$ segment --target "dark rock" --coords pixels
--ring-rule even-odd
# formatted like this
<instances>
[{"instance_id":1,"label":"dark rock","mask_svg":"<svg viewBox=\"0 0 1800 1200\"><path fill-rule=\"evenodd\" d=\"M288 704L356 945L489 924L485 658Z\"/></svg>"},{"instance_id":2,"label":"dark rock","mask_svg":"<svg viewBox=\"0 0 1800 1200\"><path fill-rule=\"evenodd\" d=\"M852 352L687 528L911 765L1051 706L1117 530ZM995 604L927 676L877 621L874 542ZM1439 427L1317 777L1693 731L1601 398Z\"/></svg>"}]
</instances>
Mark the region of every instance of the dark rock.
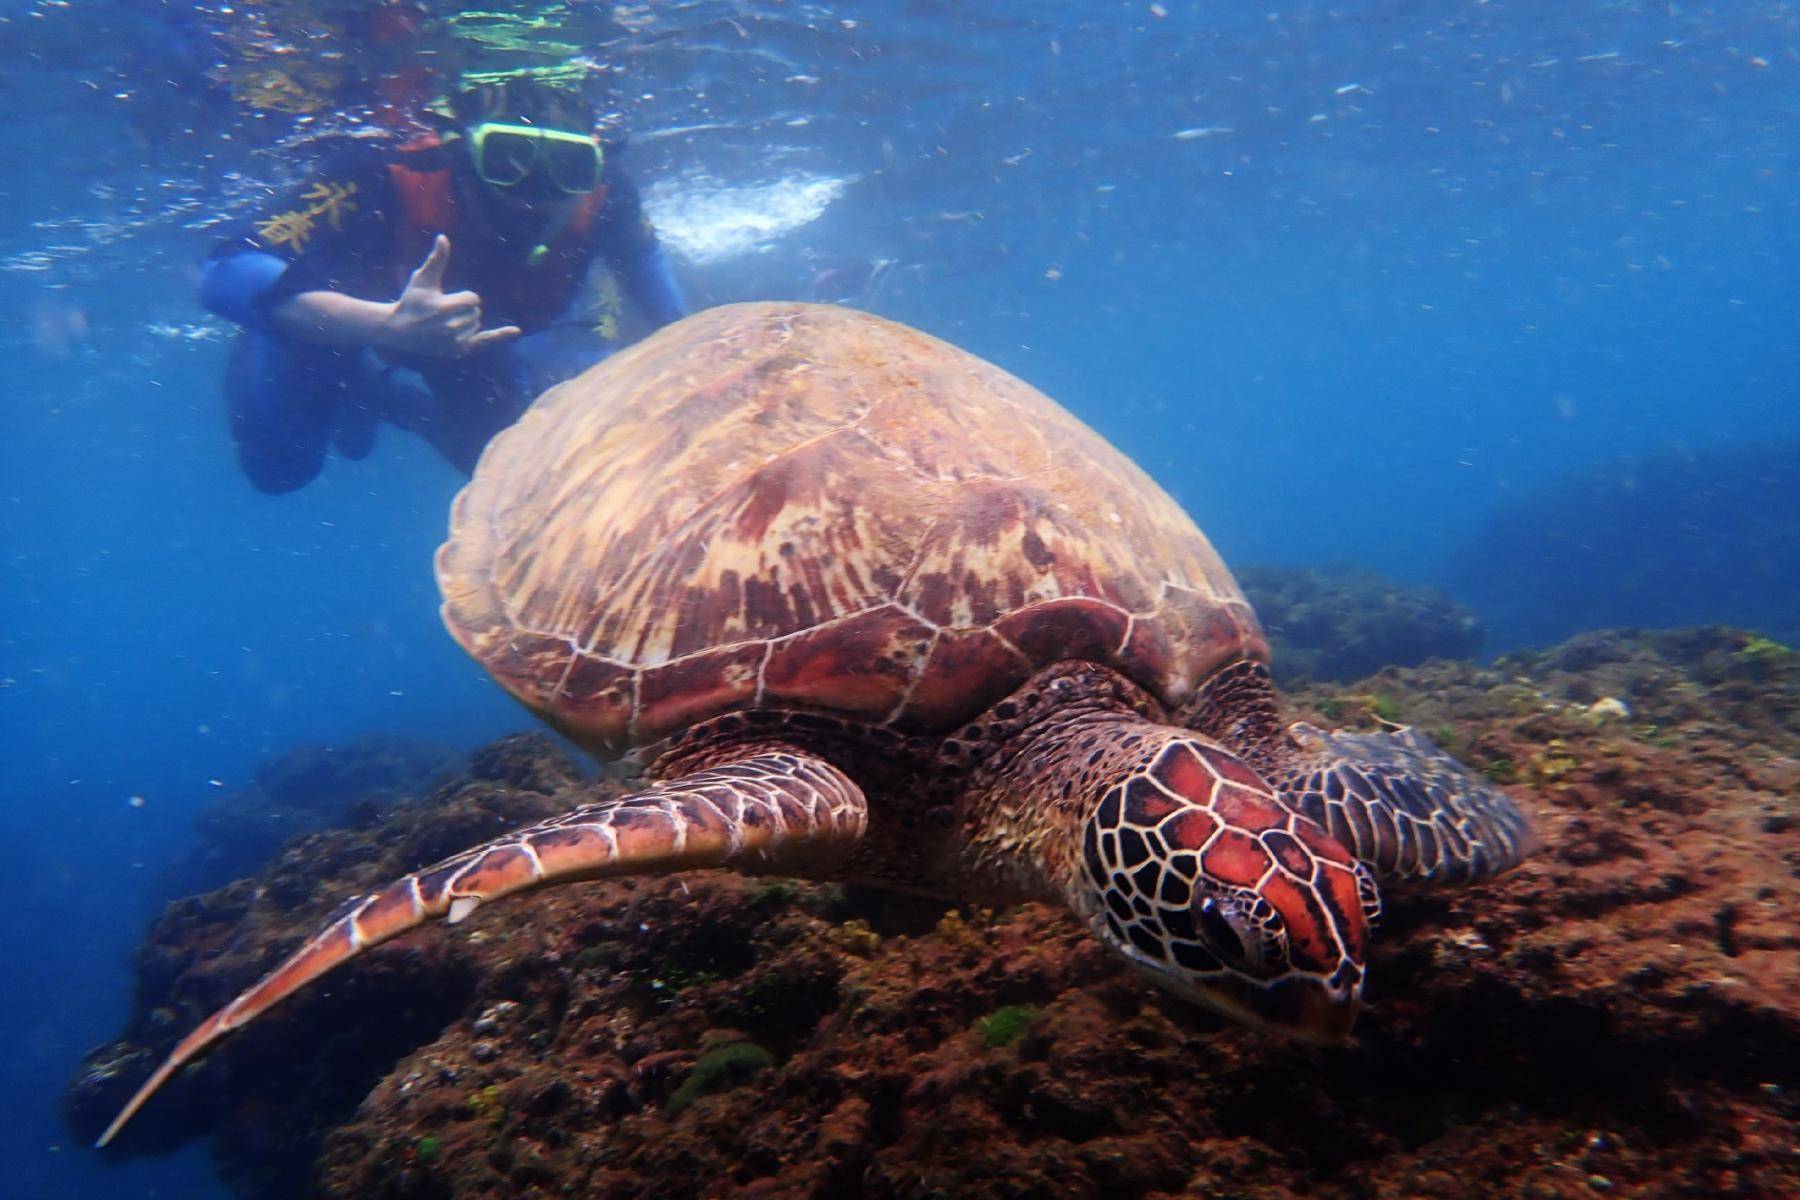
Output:
<instances>
[{"instance_id":1,"label":"dark rock","mask_svg":"<svg viewBox=\"0 0 1800 1200\"><path fill-rule=\"evenodd\" d=\"M1275 676L1284 683L1300 679L1347 681L1393 666L1415 666L1431 658L1472 659L1482 645L1484 632L1476 615L1434 589L1396 585L1366 571L1295 569L1260 565L1237 572L1238 579L1271 640Z\"/></svg>"}]
</instances>

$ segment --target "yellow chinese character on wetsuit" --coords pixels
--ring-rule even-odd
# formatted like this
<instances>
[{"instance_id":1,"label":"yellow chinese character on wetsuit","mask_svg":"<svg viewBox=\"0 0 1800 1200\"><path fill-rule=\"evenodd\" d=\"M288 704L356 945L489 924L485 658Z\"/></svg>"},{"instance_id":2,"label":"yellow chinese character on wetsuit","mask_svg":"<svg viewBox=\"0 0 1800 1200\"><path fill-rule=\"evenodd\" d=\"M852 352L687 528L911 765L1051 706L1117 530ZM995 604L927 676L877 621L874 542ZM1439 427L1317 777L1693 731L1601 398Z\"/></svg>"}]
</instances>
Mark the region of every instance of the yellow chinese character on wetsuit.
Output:
<instances>
[{"instance_id":1,"label":"yellow chinese character on wetsuit","mask_svg":"<svg viewBox=\"0 0 1800 1200\"><path fill-rule=\"evenodd\" d=\"M358 190L357 183L318 182L300 197L306 206L280 213L260 223L257 228L260 238L271 247L290 245L295 252L301 251L313 234L318 218L324 217L334 231L342 231L344 213L357 211L358 204L351 198Z\"/></svg>"}]
</instances>

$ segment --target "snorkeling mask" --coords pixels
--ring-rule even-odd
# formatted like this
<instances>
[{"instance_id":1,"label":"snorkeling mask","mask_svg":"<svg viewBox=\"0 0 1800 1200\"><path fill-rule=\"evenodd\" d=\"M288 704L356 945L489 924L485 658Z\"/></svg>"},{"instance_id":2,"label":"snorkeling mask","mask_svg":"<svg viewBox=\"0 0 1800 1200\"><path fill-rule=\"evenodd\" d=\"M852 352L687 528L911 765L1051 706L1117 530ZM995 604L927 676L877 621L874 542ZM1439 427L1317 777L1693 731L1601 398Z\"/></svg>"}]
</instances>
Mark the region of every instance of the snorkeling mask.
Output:
<instances>
[{"instance_id":1,"label":"snorkeling mask","mask_svg":"<svg viewBox=\"0 0 1800 1200\"><path fill-rule=\"evenodd\" d=\"M473 125L468 131L471 159L479 179L502 190L518 188L535 178L568 195L586 195L600 186L604 153L596 136L534 126L489 121Z\"/></svg>"}]
</instances>

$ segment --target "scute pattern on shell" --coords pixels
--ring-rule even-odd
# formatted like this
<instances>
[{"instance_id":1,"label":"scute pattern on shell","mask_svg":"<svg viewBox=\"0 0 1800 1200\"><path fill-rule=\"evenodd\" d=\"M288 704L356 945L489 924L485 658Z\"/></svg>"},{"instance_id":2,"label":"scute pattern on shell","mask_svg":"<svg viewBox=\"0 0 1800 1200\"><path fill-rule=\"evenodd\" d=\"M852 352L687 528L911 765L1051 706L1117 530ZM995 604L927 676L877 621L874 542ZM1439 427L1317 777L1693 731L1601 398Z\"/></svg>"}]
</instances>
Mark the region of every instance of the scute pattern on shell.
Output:
<instances>
[{"instance_id":1,"label":"scute pattern on shell","mask_svg":"<svg viewBox=\"0 0 1800 1200\"><path fill-rule=\"evenodd\" d=\"M1077 658L1115 666L1168 704L1179 703L1211 669L1240 657L1266 658L1262 631L1216 552L1178 505L1137 466L1047 397L995 366L923 333L852 309L757 302L712 309L667 328L541 397L516 425L494 440L454 507L450 534L437 559L445 622L458 641L522 702L581 744L606 755L653 743L687 724L751 705L823 711L911 731L949 731L1053 660Z\"/></svg>"}]
</instances>

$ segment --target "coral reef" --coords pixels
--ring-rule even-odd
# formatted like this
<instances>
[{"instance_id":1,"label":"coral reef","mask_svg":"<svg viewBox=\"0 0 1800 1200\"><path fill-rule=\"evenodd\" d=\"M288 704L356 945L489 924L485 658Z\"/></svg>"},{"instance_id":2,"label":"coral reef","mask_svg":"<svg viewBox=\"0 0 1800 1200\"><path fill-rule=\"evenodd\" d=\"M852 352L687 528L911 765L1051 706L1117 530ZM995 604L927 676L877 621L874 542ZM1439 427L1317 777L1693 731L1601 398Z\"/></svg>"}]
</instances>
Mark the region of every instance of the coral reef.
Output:
<instances>
[{"instance_id":1,"label":"coral reef","mask_svg":"<svg viewBox=\"0 0 1800 1200\"><path fill-rule=\"evenodd\" d=\"M303 746L276 757L257 770L250 785L226 795L195 815L196 844L190 853L170 869L165 879L170 894L210 890L257 868L288 840L301 833L330 826L376 824L385 812L450 775L461 764L461 756L443 746L391 735L364 735L342 746Z\"/></svg>"},{"instance_id":2,"label":"coral reef","mask_svg":"<svg viewBox=\"0 0 1800 1200\"><path fill-rule=\"evenodd\" d=\"M1348 681L1390 666L1415 666L1431 658L1473 658L1485 639L1482 625L1473 613L1434 589L1396 585L1370 572L1358 570L1326 570L1257 566L1237 572L1239 581L1271 640L1277 679L1286 685L1302 679Z\"/></svg>"},{"instance_id":3,"label":"coral reef","mask_svg":"<svg viewBox=\"0 0 1800 1200\"><path fill-rule=\"evenodd\" d=\"M238 1192L253 1197L974 1197L1504 1198L1800 1195L1800 926L1800 659L1742 633L1716 629L1648 635L1598 634L1487 666L1445 662L1289 693L1296 712L1325 724L1409 720L1509 787L1536 819L1546 848L1517 873L1478 889L1391 895L1372 955L1367 1009L1349 1046L1315 1049L1248 1032L1153 991L1063 915L1035 906L993 913L832 886L710 875L572 886L499 905L384 947L269 1014L156 1099L119 1149L147 1153L205 1134ZM139 1006L122 1040L93 1055L66 1098L71 1123L90 1136L172 1039L306 935L348 893L609 785L582 781L545 738L517 738L478 756L465 777L375 828L315 834L295 844L258 879L171 906L138 958Z\"/></svg>"}]
</instances>

